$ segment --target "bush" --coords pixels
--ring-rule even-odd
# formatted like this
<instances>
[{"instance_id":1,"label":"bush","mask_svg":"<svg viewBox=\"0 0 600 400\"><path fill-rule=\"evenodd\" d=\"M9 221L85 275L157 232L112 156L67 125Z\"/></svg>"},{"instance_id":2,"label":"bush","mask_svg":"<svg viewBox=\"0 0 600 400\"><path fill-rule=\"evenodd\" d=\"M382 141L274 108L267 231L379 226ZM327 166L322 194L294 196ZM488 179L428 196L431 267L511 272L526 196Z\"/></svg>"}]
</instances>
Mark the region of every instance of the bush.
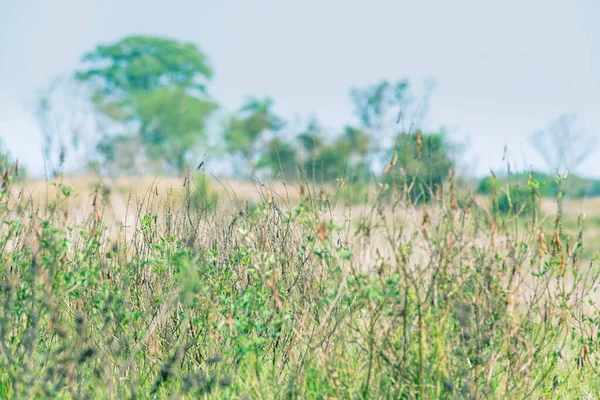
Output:
<instances>
[{"instance_id":1,"label":"bush","mask_svg":"<svg viewBox=\"0 0 600 400\"><path fill-rule=\"evenodd\" d=\"M219 197L218 193L212 188L212 185L208 177L204 174L197 174L194 178L189 196L188 203L190 208L199 211L213 211L216 207Z\"/></svg>"},{"instance_id":2,"label":"bush","mask_svg":"<svg viewBox=\"0 0 600 400\"><path fill-rule=\"evenodd\" d=\"M396 139L395 150L397 157L397 163L403 172L396 174L391 174L386 180L390 186L397 185L398 188L409 191L408 196L414 202L428 201L435 192L437 187L441 187L443 183L449 176L454 164L450 156L451 146L444 134L435 133L423 134L419 131L414 134L399 134Z\"/></svg>"},{"instance_id":3,"label":"bush","mask_svg":"<svg viewBox=\"0 0 600 400\"><path fill-rule=\"evenodd\" d=\"M343 205L347 204L356 205L368 203L371 198L372 194L370 190L373 186L368 183L354 182L352 183L347 183L342 186L338 189L334 195L334 198L341 202L337 204Z\"/></svg>"},{"instance_id":4,"label":"bush","mask_svg":"<svg viewBox=\"0 0 600 400\"><path fill-rule=\"evenodd\" d=\"M522 186L512 186L507 190L502 190L498 198L498 210L502 213L511 213L515 214L522 213L528 213L533 211L535 207L535 203L532 197L532 193L530 189Z\"/></svg>"},{"instance_id":5,"label":"bush","mask_svg":"<svg viewBox=\"0 0 600 400\"><path fill-rule=\"evenodd\" d=\"M564 191L563 195L568 198L579 199L586 197L594 197L600 195L600 182L581 177L574 174L570 174L564 185ZM533 172L518 174L514 175L515 182L522 185L526 185L529 177L538 182L537 192L541 197L550 198L554 198L558 195L559 189L559 184L555 177L544 173L533 171ZM479 181L477 192L484 195L492 195L494 187L498 188L508 182L506 176L495 178L491 176L487 176Z\"/></svg>"},{"instance_id":6,"label":"bush","mask_svg":"<svg viewBox=\"0 0 600 400\"><path fill-rule=\"evenodd\" d=\"M494 188L498 188L498 183L497 179L491 176L486 176L480 181L477 189L477 193L482 194L489 195L493 194Z\"/></svg>"}]
</instances>

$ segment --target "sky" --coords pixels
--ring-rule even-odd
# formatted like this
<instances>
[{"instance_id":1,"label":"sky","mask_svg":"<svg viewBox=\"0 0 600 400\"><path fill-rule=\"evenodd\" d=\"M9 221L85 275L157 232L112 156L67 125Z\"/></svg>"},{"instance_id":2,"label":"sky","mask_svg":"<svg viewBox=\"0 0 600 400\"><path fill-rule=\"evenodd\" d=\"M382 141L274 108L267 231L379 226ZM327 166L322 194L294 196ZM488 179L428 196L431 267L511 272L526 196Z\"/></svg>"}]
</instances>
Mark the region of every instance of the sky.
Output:
<instances>
[{"instance_id":1,"label":"sky","mask_svg":"<svg viewBox=\"0 0 600 400\"><path fill-rule=\"evenodd\" d=\"M270 96L276 100L276 111L287 117L316 115L331 130L352 121L352 107L348 96L350 87L372 84L382 79L396 80L407 78L418 88L428 77L436 80L425 125L431 128L447 126L451 139L469 144L465 154L472 173L479 175L502 168L503 149L506 144L518 169L546 167L528 136L563 113L577 113L580 127L600 138L600 23L600 2L596 0L511 0L497 1L465 0L401 0L217 0L172 0L168 2L156 0L1 0L0 11L0 136L14 155L34 173L42 173L41 137L34 113L37 97L53 78L71 73L79 66L81 56L99 44L112 42L133 34L159 35L194 42L207 54L216 74L209 91L227 109L236 110L248 95ZM600 145L578 170L586 176L600 177Z\"/></svg>"}]
</instances>

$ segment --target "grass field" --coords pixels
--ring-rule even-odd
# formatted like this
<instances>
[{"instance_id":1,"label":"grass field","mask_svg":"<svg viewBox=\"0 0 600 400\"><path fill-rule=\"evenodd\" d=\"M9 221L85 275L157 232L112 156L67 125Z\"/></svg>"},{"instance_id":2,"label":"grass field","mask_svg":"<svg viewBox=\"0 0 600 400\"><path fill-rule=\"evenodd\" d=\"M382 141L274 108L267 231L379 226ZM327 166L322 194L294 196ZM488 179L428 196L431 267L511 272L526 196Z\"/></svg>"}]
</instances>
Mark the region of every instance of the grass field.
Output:
<instances>
[{"instance_id":1,"label":"grass field","mask_svg":"<svg viewBox=\"0 0 600 400\"><path fill-rule=\"evenodd\" d=\"M66 178L51 182L11 182L7 172L0 195L0 398L245 398L359 399L600 398L598 339L597 283L600 271L595 255L600 239L600 200L560 201L543 200L533 213L498 214L489 198L473 197L450 182L426 204L412 202L407 188L374 187L355 195L353 185L312 186L306 183L253 184L183 178L122 179L108 184L96 178Z\"/></svg>"}]
</instances>

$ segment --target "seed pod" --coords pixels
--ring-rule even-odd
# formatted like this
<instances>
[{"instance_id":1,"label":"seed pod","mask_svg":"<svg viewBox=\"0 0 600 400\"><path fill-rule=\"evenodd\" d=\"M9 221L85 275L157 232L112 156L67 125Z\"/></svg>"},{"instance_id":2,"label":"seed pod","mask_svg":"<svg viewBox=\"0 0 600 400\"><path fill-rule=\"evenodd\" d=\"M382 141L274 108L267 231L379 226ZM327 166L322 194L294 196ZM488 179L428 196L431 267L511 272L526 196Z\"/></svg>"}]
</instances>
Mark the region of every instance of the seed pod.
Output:
<instances>
[{"instance_id":1,"label":"seed pod","mask_svg":"<svg viewBox=\"0 0 600 400\"><path fill-rule=\"evenodd\" d=\"M540 228L539 232L538 233L538 250L540 257L542 257L547 254L548 254L548 251L547 244L544 231Z\"/></svg>"}]
</instances>

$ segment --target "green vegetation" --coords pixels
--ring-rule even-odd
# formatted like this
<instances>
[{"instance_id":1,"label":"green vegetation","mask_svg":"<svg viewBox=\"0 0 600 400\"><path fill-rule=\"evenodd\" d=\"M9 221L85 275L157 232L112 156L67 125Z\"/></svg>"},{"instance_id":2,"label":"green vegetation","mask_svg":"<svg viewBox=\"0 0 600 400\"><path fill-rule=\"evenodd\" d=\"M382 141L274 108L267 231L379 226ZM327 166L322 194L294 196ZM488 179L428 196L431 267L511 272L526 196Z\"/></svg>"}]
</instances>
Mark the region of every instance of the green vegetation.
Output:
<instances>
[{"instance_id":1,"label":"green vegetation","mask_svg":"<svg viewBox=\"0 0 600 400\"><path fill-rule=\"evenodd\" d=\"M514 174L509 177L505 176L487 176L481 179L478 184L477 192L481 194L489 195L493 194L493 190L510 183L514 185L527 185L528 179L533 179L539 183L538 194L543 197L550 198L555 198L559 192L559 186L561 182L557 177L535 171L527 173ZM587 197L596 197L600 192L600 181L587 178L583 178L574 174L570 173L569 178L565 183L563 190L563 195L573 199L581 199Z\"/></svg>"},{"instance_id":2,"label":"green vegetation","mask_svg":"<svg viewBox=\"0 0 600 400\"><path fill-rule=\"evenodd\" d=\"M25 170L24 170L23 166L19 166L18 161L15 161L9 151L5 147L4 143L0 139L0 171L12 171L12 175L14 180L22 180L27 175Z\"/></svg>"},{"instance_id":3,"label":"green vegetation","mask_svg":"<svg viewBox=\"0 0 600 400\"><path fill-rule=\"evenodd\" d=\"M38 205L11 190L13 168L8 168L0 195L0 282L0 398L243 398L569 398L598 397L600 390L596 372L600 366L595 330L600 323L594 287L600 276L598 262L582 260L584 245L581 234L567 234L559 217L549 233L536 214L516 212L504 219L457 191L453 178L427 205L413 207L407 181L395 194L397 201L389 202L388 185L367 196L366 210L352 218L341 218L347 211L335 199L344 197L345 184L331 195L304 182L300 202L291 205L265 188L261 201L250 206L231 202L217 207L189 208L190 202L205 202L212 190L201 175L180 198L176 191L154 186L126 211L135 216L135 224L128 227L113 218L109 191L100 186L88 200L90 213L78 219L68 217L68 201L78 193L58 181L56 197ZM401 174L400 161L391 161L387 174ZM531 179L529 189L535 191L537 183ZM581 218L576 229L584 230Z\"/></svg>"},{"instance_id":4,"label":"green vegetation","mask_svg":"<svg viewBox=\"0 0 600 400\"><path fill-rule=\"evenodd\" d=\"M493 175L478 182L476 198L456 171L456 147L442 129L419 130L404 126L404 112L414 99L408 80L385 81L349 91L357 123L344 125L338 130L324 128L316 116L295 126L278 113L273 99L250 97L235 113L227 113L208 93L212 71L206 56L195 45L164 38L136 36L98 47L84 56L85 67L75 75L100 126L101 137L72 137L94 143L86 162L96 172L90 194L68 186L63 171L66 144L50 130L45 133L45 157L54 178L41 193L17 181L19 168L2 148L0 157L0 398L246 398L359 399L600 398L597 287L600 276L599 257L588 243L585 215L565 214L565 199L596 194L600 184L559 171L555 177L534 172ZM204 155L231 165L235 178L256 178L254 191L237 192L232 185L207 173ZM142 192L136 184L148 172L178 174L182 182L165 184L158 175ZM106 175L139 175L112 187L104 179ZM48 122L52 107L45 97L40 103L40 120ZM543 210L544 197L556 200L554 214ZM581 160L558 155L559 169ZM598 229L598 216L586 223Z\"/></svg>"},{"instance_id":5,"label":"green vegetation","mask_svg":"<svg viewBox=\"0 0 600 400\"><path fill-rule=\"evenodd\" d=\"M180 172L185 171L190 151L201 143L205 133L205 120L218 107L207 95L206 85L213 73L204 56L192 43L181 43L168 39L134 36L110 45L102 45L84 56L83 61L89 66L76 74L78 80L91 86L93 104L100 115L117 124L119 130L135 129L138 133L132 136L119 134L114 137L105 137L99 149L107 162L121 156L119 143L137 139L147 158L153 161L163 161Z\"/></svg>"},{"instance_id":6,"label":"green vegetation","mask_svg":"<svg viewBox=\"0 0 600 400\"><path fill-rule=\"evenodd\" d=\"M449 176L454 164L449 156L450 146L443 134L422 134L420 130L413 135L400 133L396 139L392 163L397 162L403 173L395 175L387 174L387 181L401 187L405 186L409 188L411 201L429 200L436 190L440 189Z\"/></svg>"},{"instance_id":7,"label":"green vegetation","mask_svg":"<svg viewBox=\"0 0 600 400\"><path fill-rule=\"evenodd\" d=\"M110 44L100 45L83 56L84 68L76 72L63 96L72 96L76 87L83 88L97 124L101 136L85 132L81 127L82 116L72 110L54 109L50 92L41 98L38 113L44 131L46 163L55 177L60 172L67 152L64 140L52 127L57 119L62 121L61 130L72 131L73 147L85 142L94 143L83 158L91 169L113 176L125 174L134 175L162 172L184 174L198 162L203 153L221 164L230 164L234 178L286 179L293 181L305 179L322 185L343 179L348 182L373 185L380 181L392 186L406 182L411 183L412 200L427 200L449 176L456 162L456 146L441 128L418 133L414 126L427 110L418 108L427 101L428 91L412 116L407 116L416 97L408 80L383 80L367 86L351 88L349 95L357 123L326 130L316 116L293 124L277 112L274 98L249 96L239 110L229 114L208 94L213 71L207 57L196 45L162 37L132 36ZM577 129L575 116L561 116L546 129L534 133L531 139L538 143L552 175L534 171L498 176L498 184L506 186L511 181L524 186L530 174L541 184L537 192L542 197L554 198L558 193L554 172L555 168L561 174L583 161L593 147L592 137ZM571 198L591 197L600 194L600 182L571 175L564 192ZM392 182L384 167L395 153L403 170L400 181ZM489 176L476 185L478 193L489 195L493 192ZM58 161L52 159L51 148L61 145L55 149ZM52 84L60 88L61 80Z\"/></svg>"}]
</instances>

